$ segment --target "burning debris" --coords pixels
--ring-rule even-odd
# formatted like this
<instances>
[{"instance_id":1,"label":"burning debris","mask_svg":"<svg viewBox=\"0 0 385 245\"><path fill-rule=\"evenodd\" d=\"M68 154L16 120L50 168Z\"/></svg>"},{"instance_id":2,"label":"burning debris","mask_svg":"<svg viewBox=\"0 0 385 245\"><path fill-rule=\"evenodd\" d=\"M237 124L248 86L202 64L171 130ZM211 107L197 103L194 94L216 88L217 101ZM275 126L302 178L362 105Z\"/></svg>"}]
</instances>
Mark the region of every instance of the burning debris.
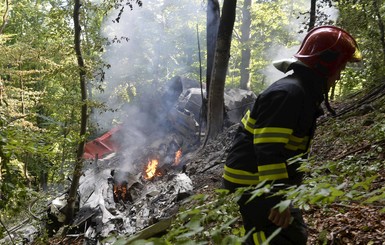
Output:
<instances>
[{"instance_id":1,"label":"burning debris","mask_svg":"<svg viewBox=\"0 0 385 245\"><path fill-rule=\"evenodd\" d=\"M78 198L75 216L72 223L71 236L80 236L85 238L85 244L102 244L103 239L115 235L132 236L155 225L168 223L170 219L178 210L180 201L191 195L195 189L203 188L206 181L199 179L204 177L200 173L208 171L217 171L216 165L221 163L221 158L225 150L222 143L217 145L220 149L205 148L210 154L203 154L195 152L199 142L199 118L201 103L201 89L194 89L197 83L176 79L170 88L177 88L177 92L169 90L162 98L173 98L172 103L158 103L156 99L147 105L153 111L142 108L127 116L127 118L136 118L138 122L127 120L126 125L120 125L87 143L84 158L86 162L78 190ZM50 221L46 223L50 237L61 228L65 219L65 213L67 197L63 194L48 205L47 212ZM225 97L225 102L228 122L235 121L249 105L253 94L233 92ZM143 116L143 112L151 114L159 109L166 114L163 121L152 121ZM203 165L194 163L204 156ZM216 178L211 177L209 181L218 182ZM138 127L126 129L131 124ZM166 126L168 130L159 130ZM214 176L220 176L218 171ZM154 132L148 135L147 131Z\"/></svg>"},{"instance_id":2,"label":"burning debris","mask_svg":"<svg viewBox=\"0 0 385 245\"><path fill-rule=\"evenodd\" d=\"M178 166L181 160L182 154L182 150L180 149L175 152L175 155L173 163L164 164L160 165L158 160L157 158L153 158L148 160L148 164L145 167L143 178L147 180L150 180L158 176L162 176L163 175L171 168L178 168Z\"/></svg>"},{"instance_id":3,"label":"burning debris","mask_svg":"<svg viewBox=\"0 0 385 245\"><path fill-rule=\"evenodd\" d=\"M112 234L130 235L134 234L153 224L170 217L178 210L179 202L193 193L193 188L191 180L182 170L184 161L183 157L182 140L174 135L170 135L161 139L155 140L148 146L136 151L136 158L130 168L125 169L125 157L119 153L109 158L100 159L95 163L90 164L80 180L79 191L80 200L79 205L79 211L73 223L81 230L85 230L85 238L91 241L107 237Z\"/></svg>"},{"instance_id":4,"label":"burning debris","mask_svg":"<svg viewBox=\"0 0 385 245\"><path fill-rule=\"evenodd\" d=\"M147 167L146 171L135 174L117 169L119 166L118 161L100 161L106 168L102 170L90 169L85 172L80 184L79 190L79 194L81 198L79 210L73 225L86 230L85 235L86 239L93 240L108 237L111 233L125 235L134 234L143 229L149 226L173 215L178 208L178 202L183 199L192 194L193 188L191 180L186 174L182 173L177 169L172 169L172 164L167 174L162 174L155 166L158 161L152 160Z\"/></svg>"},{"instance_id":5,"label":"burning debris","mask_svg":"<svg viewBox=\"0 0 385 245\"><path fill-rule=\"evenodd\" d=\"M224 141L214 146L219 149L213 149L206 145L207 154L196 152L199 141L199 118L201 103L201 89L194 89L197 83L181 79L176 79L170 88L178 88L177 93L169 90L164 90L172 94L172 103L159 103L155 100L146 106L153 109L148 112L144 107L127 117L136 118L138 122L133 122L129 120L124 124L112 129L98 138L87 143L84 158L86 162L78 190L78 205L73 222L73 231L86 239L86 244L97 244L105 238L113 234L131 236L153 225L158 224L170 219L178 210L180 201L192 194L194 190L202 187L207 181L199 181L203 177L200 173L211 171L217 171L216 165L221 163L225 152ZM226 113L228 122L238 121L244 110L252 105L250 101L254 99L252 92L231 90L225 96ZM53 233L63 226L66 197L64 195L51 203L48 209L49 216L52 220L49 234ZM144 120L143 113L152 113L158 109L167 114L161 121ZM218 176L218 180L213 177L209 180L217 183L220 178L219 172L211 176ZM204 156L203 165L194 163ZM127 130L126 126L131 124L138 127ZM148 136L147 131L153 132ZM167 130L160 129L167 126ZM166 95L161 98L171 97Z\"/></svg>"},{"instance_id":6,"label":"burning debris","mask_svg":"<svg viewBox=\"0 0 385 245\"><path fill-rule=\"evenodd\" d=\"M187 197L193 193L193 185L191 179L182 171L189 158L189 152L195 151L199 142L198 122L201 104L201 95L197 94L198 90L191 86L191 82L184 86L183 80L174 80L171 87L178 88L177 94L167 89L167 93L172 93L173 103L159 102L160 110L166 111L165 121L153 123L149 125L140 125L145 129L151 128L154 132L151 139L147 139L146 144L134 144L123 141L118 143L121 152L117 152L114 157L99 159L86 170L79 186L79 194L80 198L79 211L73 223L85 231L85 238L91 241L107 237L112 233L129 236L138 232L151 225L173 216L178 210L179 201ZM239 120L244 110L251 106L251 102L254 98L253 93L232 91L226 98L227 114L229 122ZM120 132L118 138L128 138L139 139L137 131L123 137ZM159 135L159 128L166 125L170 128ZM113 143L114 135L109 135L109 142ZM159 96L162 98L171 96ZM155 103L152 108L156 107ZM124 128L123 124L120 128Z\"/></svg>"}]
</instances>

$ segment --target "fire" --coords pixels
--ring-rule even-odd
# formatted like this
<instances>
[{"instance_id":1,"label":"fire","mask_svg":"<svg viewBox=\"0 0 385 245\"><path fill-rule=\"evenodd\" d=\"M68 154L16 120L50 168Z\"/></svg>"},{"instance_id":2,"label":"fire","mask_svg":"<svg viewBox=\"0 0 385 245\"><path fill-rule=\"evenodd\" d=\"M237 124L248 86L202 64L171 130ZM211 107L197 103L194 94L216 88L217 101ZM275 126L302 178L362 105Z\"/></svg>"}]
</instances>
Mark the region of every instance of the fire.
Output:
<instances>
[{"instance_id":1,"label":"fire","mask_svg":"<svg viewBox=\"0 0 385 245\"><path fill-rule=\"evenodd\" d=\"M126 183L123 183L119 184L114 184L113 189L114 194L114 198L115 202L118 202L120 199L124 201L128 201L126 200L127 196L127 185Z\"/></svg>"},{"instance_id":2,"label":"fire","mask_svg":"<svg viewBox=\"0 0 385 245\"><path fill-rule=\"evenodd\" d=\"M155 177L156 176L160 176L164 174L164 172L161 168L163 167L160 167L160 169L158 169L159 161L156 159L153 159L149 160L147 165L145 168L144 174L143 175L144 179L149 180ZM182 155L182 151L180 148L179 150L175 152L174 163L173 161L172 166L178 166L179 162L180 163Z\"/></svg>"},{"instance_id":3,"label":"fire","mask_svg":"<svg viewBox=\"0 0 385 245\"><path fill-rule=\"evenodd\" d=\"M182 156L182 150L180 149L175 153L175 157L174 164L172 165L177 166L179 164Z\"/></svg>"},{"instance_id":4,"label":"fire","mask_svg":"<svg viewBox=\"0 0 385 245\"><path fill-rule=\"evenodd\" d=\"M154 159L153 159L151 160L150 160L145 171L145 175L144 177L145 179L149 179L153 178L156 174L157 167L159 163L158 160Z\"/></svg>"}]
</instances>

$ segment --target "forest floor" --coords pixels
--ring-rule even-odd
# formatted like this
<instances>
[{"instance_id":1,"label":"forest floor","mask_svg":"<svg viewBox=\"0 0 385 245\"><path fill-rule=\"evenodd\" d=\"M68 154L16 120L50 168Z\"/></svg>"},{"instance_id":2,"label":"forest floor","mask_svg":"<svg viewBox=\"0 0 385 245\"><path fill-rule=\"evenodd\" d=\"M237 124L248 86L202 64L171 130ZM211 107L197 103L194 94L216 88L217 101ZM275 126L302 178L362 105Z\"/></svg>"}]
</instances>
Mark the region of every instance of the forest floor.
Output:
<instances>
[{"instance_id":1,"label":"forest floor","mask_svg":"<svg viewBox=\"0 0 385 245\"><path fill-rule=\"evenodd\" d=\"M385 129L385 91L385 85L364 95L358 93L341 103L332 103L337 112L337 117L324 117L319 119L318 126L314 140L311 155L315 158L307 177L311 179L314 170L332 179L342 179L342 183L349 183L342 189L348 198L340 196L331 202L323 203L313 202L304 213L304 217L309 229L308 245L340 245L344 244L385 245L385 214L384 210L385 198L384 193L385 177ZM205 194L214 200L216 190L221 188L223 167L228 150L230 146L238 125L233 125L227 129L214 140L209 141L206 146L185 156L185 172L192 180L195 194ZM348 196L356 190L361 190L361 193L368 193L368 200L374 192L381 191L377 199L369 202ZM352 191L348 189L360 183L364 190L358 188ZM82 239L72 240L71 244L82 244ZM50 244L64 244L53 238ZM237 226L242 226L241 221L238 221Z\"/></svg>"},{"instance_id":2,"label":"forest floor","mask_svg":"<svg viewBox=\"0 0 385 245\"><path fill-rule=\"evenodd\" d=\"M385 155L383 149L385 149L385 116L384 85L380 90L364 96L356 95L343 103L333 104L337 112L337 117L331 118L321 118L316 133L311 154L315 156L315 168L323 165L325 161L331 161L336 164L343 165L336 177L343 178L347 182L355 181L354 175L360 176L366 175L360 179L370 179L373 175L378 176L370 181L364 192L373 193L377 190L383 191L385 184ZM385 198L382 194L377 202L367 202L351 200L342 202L337 199L333 202L319 205L315 203L310 205L308 210L304 211L304 217L309 229L308 245L327 244L385 244L385 214L384 210ZM236 129L236 125L229 128L216 139L210 142L202 149L195 154L192 161L187 164L187 172L192 179L195 187L195 192L212 195L216 189L221 188L221 178L223 166L226 157L226 153L231 144ZM324 174L337 174L329 169L325 169ZM344 192L348 193L349 189L344 188Z\"/></svg>"}]
</instances>

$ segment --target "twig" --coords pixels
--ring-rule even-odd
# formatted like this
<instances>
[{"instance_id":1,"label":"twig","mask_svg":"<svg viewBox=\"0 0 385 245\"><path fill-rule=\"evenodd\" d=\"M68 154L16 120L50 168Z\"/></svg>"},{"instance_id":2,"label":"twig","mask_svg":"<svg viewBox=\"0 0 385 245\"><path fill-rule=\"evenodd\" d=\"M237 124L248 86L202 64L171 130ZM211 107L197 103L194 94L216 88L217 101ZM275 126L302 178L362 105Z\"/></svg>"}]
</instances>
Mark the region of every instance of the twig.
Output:
<instances>
[{"instance_id":1,"label":"twig","mask_svg":"<svg viewBox=\"0 0 385 245\"><path fill-rule=\"evenodd\" d=\"M330 245L336 244L335 243L335 235L339 235L337 234L348 229L349 227L350 229L350 226L346 226L344 227L343 227L334 232L333 230L330 234L331 236L331 241Z\"/></svg>"},{"instance_id":2,"label":"twig","mask_svg":"<svg viewBox=\"0 0 385 245\"><path fill-rule=\"evenodd\" d=\"M5 225L2 221L1 216L0 218L0 222L2 226L3 226L7 233L13 245L15 245L15 242L14 242L12 237L9 231Z\"/></svg>"},{"instance_id":3,"label":"twig","mask_svg":"<svg viewBox=\"0 0 385 245\"><path fill-rule=\"evenodd\" d=\"M344 108L340 111L337 113L336 117L339 117L345 114L358 108L364 104L367 104L372 102L384 96L385 94L385 93L382 92L385 90L385 84L381 84L373 89L367 94L357 101ZM326 122L327 122L330 117L325 117L319 121L318 125L320 125ZM355 94L356 95L360 93Z\"/></svg>"},{"instance_id":4,"label":"twig","mask_svg":"<svg viewBox=\"0 0 385 245\"><path fill-rule=\"evenodd\" d=\"M9 229L10 232L13 232L19 229L25 224L30 221L30 218L28 218L22 221L22 222L15 226Z\"/></svg>"},{"instance_id":5,"label":"twig","mask_svg":"<svg viewBox=\"0 0 385 245\"><path fill-rule=\"evenodd\" d=\"M359 148L348 152L344 154L333 159L335 162L335 160L339 160L346 157L347 156L361 151L365 150L369 148L373 145L381 144L379 145L381 145L385 143L385 139L381 139L383 140L380 140L371 144L365 145Z\"/></svg>"},{"instance_id":6,"label":"twig","mask_svg":"<svg viewBox=\"0 0 385 245\"><path fill-rule=\"evenodd\" d=\"M66 237L69 237L76 238L76 239L82 236L84 236L84 233L80 233L78 234L67 234Z\"/></svg>"},{"instance_id":7,"label":"twig","mask_svg":"<svg viewBox=\"0 0 385 245\"><path fill-rule=\"evenodd\" d=\"M34 204L35 204L38 199L36 198L35 200L31 202L31 203L28 207L28 211L30 215L34 218L39 221L43 220L42 219L34 214L31 209Z\"/></svg>"}]
</instances>

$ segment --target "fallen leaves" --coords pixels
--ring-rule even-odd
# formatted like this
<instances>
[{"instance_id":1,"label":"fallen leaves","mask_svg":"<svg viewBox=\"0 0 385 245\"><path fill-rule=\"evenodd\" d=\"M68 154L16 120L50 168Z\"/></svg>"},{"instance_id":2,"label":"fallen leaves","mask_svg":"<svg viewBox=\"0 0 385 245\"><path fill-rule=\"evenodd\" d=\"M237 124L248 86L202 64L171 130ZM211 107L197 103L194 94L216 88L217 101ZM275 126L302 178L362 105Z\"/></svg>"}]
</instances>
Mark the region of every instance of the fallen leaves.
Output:
<instances>
[{"instance_id":1,"label":"fallen leaves","mask_svg":"<svg viewBox=\"0 0 385 245\"><path fill-rule=\"evenodd\" d=\"M308 224L310 233L308 244L344 244L348 245L352 244L385 244L385 214L379 212L382 207L370 206L364 206L356 204L348 205L334 204L330 206L320 208L318 207L314 207L309 211L304 214Z\"/></svg>"}]
</instances>

